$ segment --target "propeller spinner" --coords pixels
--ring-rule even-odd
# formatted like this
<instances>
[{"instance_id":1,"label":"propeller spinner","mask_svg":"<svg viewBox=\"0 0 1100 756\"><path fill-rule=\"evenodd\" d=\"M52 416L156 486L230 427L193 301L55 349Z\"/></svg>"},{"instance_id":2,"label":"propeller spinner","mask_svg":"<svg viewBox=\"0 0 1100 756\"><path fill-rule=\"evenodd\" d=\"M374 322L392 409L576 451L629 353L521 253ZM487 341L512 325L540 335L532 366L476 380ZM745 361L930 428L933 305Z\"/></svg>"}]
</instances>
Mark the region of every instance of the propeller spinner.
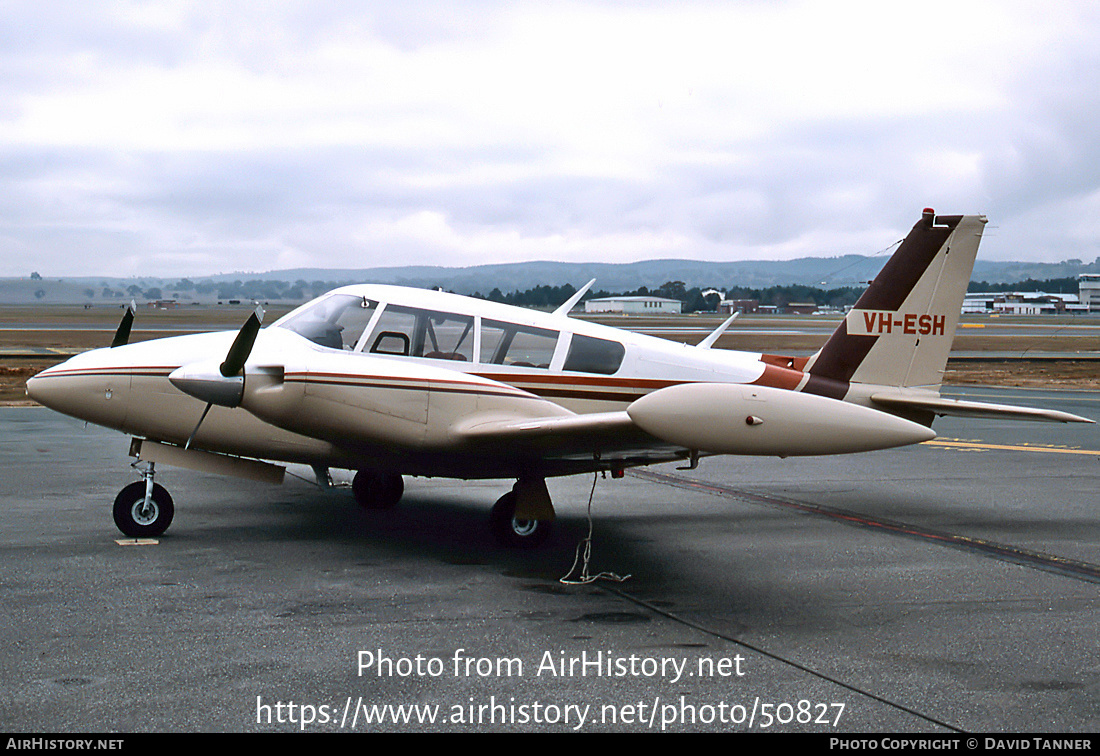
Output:
<instances>
[{"instance_id":1,"label":"propeller spinner","mask_svg":"<svg viewBox=\"0 0 1100 756\"><path fill-rule=\"evenodd\" d=\"M254 345L264 314L262 308L257 307L238 333L224 360L210 360L183 365L169 375L170 382L180 390L209 404L230 407L238 406L243 396L244 380L244 365Z\"/></svg>"},{"instance_id":2,"label":"propeller spinner","mask_svg":"<svg viewBox=\"0 0 1100 756\"><path fill-rule=\"evenodd\" d=\"M244 366L252 350L264 316L264 310L258 305L236 336L224 360L212 360L184 365L170 373L168 379L178 390L208 403L184 447L188 448L213 405L233 408L239 406L244 393Z\"/></svg>"}]
</instances>

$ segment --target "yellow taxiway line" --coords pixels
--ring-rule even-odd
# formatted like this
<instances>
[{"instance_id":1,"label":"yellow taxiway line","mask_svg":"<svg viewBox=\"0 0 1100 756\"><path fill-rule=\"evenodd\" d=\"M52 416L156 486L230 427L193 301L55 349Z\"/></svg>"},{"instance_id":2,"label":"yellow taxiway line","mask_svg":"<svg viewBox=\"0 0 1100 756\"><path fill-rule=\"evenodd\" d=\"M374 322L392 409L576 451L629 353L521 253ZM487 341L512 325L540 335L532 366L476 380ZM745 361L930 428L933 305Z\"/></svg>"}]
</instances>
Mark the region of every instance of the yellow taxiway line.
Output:
<instances>
[{"instance_id":1,"label":"yellow taxiway line","mask_svg":"<svg viewBox=\"0 0 1100 756\"><path fill-rule=\"evenodd\" d=\"M1100 450L1090 450L1075 448L1035 445L1013 445L993 444L955 439L942 438L924 442L924 445L958 449L977 450L992 450L1072 454L1083 455L1100 456Z\"/></svg>"}]
</instances>

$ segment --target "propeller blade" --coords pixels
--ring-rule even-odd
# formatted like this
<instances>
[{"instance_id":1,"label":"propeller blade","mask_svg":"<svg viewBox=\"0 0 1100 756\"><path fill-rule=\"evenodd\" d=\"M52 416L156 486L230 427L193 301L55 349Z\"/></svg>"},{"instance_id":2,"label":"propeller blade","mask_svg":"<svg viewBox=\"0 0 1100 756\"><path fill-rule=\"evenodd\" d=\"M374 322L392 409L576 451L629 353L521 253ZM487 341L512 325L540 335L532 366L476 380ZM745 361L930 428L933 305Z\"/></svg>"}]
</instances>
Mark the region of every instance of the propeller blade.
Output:
<instances>
[{"instance_id":1,"label":"propeller blade","mask_svg":"<svg viewBox=\"0 0 1100 756\"><path fill-rule=\"evenodd\" d=\"M264 313L261 307L257 307L237 334L224 360L220 362L216 359L185 364L170 373L168 377L170 382L183 392L210 404L228 407L238 407L242 398L244 386L243 368L255 343ZM192 440L198 429L197 425L191 436ZM199 426L205 418L205 412L199 421Z\"/></svg>"},{"instance_id":2,"label":"propeller blade","mask_svg":"<svg viewBox=\"0 0 1100 756\"><path fill-rule=\"evenodd\" d=\"M212 403L207 403L206 407L201 415L199 420L187 440L184 446L185 450L189 448L199 429L213 405Z\"/></svg>"},{"instance_id":3,"label":"propeller blade","mask_svg":"<svg viewBox=\"0 0 1100 756\"><path fill-rule=\"evenodd\" d=\"M230 348L225 360L221 363L220 368L221 375L228 378L240 374L249 355L254 345L264 314L263 308L257 305L256 309L242 327Z\"/></svg>"},{"instance_id":4,"label":"propeller blade","mask_svg":"<svg viewBox=\"0 0 1100 756\"><path fill-rule=\"evenodd\" d=\"M136 309L136 302L132 299L127 308L117 329L110 346L112 348L125 345L128 343L130 337L132 325L135 317Z\"/></svg>"}]
</instances>

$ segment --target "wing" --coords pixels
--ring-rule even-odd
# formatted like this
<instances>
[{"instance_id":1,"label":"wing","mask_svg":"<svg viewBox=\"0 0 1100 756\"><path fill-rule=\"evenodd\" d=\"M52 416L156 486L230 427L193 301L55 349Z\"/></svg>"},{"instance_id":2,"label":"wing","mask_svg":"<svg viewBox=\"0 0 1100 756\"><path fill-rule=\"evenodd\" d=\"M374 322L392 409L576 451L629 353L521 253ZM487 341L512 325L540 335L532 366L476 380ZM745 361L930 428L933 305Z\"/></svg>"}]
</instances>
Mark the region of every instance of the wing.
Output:
<instances>
[{"instance_id":1,"label":"wing","mask_svg":"<svg viewBox=\"0 0 1100 756\"><path fill-rule=\"evenodd\" d=\"M1095 423L1090 419L1060 411L1042 408L1034 408L942 398L938 396L921 396L894 394L873 394L870 401L889 409L928 411L940 416L955 416L985 418L1015 419L1056 422Z\"/></svg>"},{"instance_id":2,"label":"wing","mask_svg":"<svg viewBox=\"0 0 1100 756\"><path fill-rule=\"evenodd\" d=\"M510 455L535 456L545 459L590 459L647 462L679 459L689 456L687 448L661 440L640 428L626 411L529 418L474 415L464 419L451 428L452 433L466 444L481 448L507 449Z\"/></svg>"},{"instance_id":3,"label":"wing","mask_svg":"<svg viewBox=\"0 0 1100 756\"><path fill-rule=\"evenodd\" d=\"M929 428L882 411L816 395L752 385L721 383L689 383L662 388L632 402L625 411L581 415L523 418L480 415L467 416L450 429L465 444L492 445L515 454L539 455L543 458L582 453L625 456L660 453L683 457L693 452L778 456L794 456L849 453L916 443L936 437Z\"/></svg>"}]
</instances>

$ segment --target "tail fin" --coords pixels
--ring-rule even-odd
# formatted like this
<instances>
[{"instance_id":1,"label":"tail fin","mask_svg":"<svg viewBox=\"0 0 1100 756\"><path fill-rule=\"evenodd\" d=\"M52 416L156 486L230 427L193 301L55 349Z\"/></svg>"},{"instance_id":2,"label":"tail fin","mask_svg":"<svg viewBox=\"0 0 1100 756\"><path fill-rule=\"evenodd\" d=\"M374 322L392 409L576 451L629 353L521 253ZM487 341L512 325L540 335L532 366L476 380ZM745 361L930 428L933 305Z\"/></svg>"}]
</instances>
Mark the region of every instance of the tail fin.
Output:
<instances>
[{"instance_id":1,"label":"tail fin","mask_svg":"<svg viewBox=\"0 0 1100 756\"><path fill-rule=\"evenodd\" d=\"M936 216L931 209L925 209L921 218L821 350L808 360L805 370L810 376L803 390L842 399L850 383L933 388L940 386L986 219L982 216Z\"/></svg>"}]
</instances>

